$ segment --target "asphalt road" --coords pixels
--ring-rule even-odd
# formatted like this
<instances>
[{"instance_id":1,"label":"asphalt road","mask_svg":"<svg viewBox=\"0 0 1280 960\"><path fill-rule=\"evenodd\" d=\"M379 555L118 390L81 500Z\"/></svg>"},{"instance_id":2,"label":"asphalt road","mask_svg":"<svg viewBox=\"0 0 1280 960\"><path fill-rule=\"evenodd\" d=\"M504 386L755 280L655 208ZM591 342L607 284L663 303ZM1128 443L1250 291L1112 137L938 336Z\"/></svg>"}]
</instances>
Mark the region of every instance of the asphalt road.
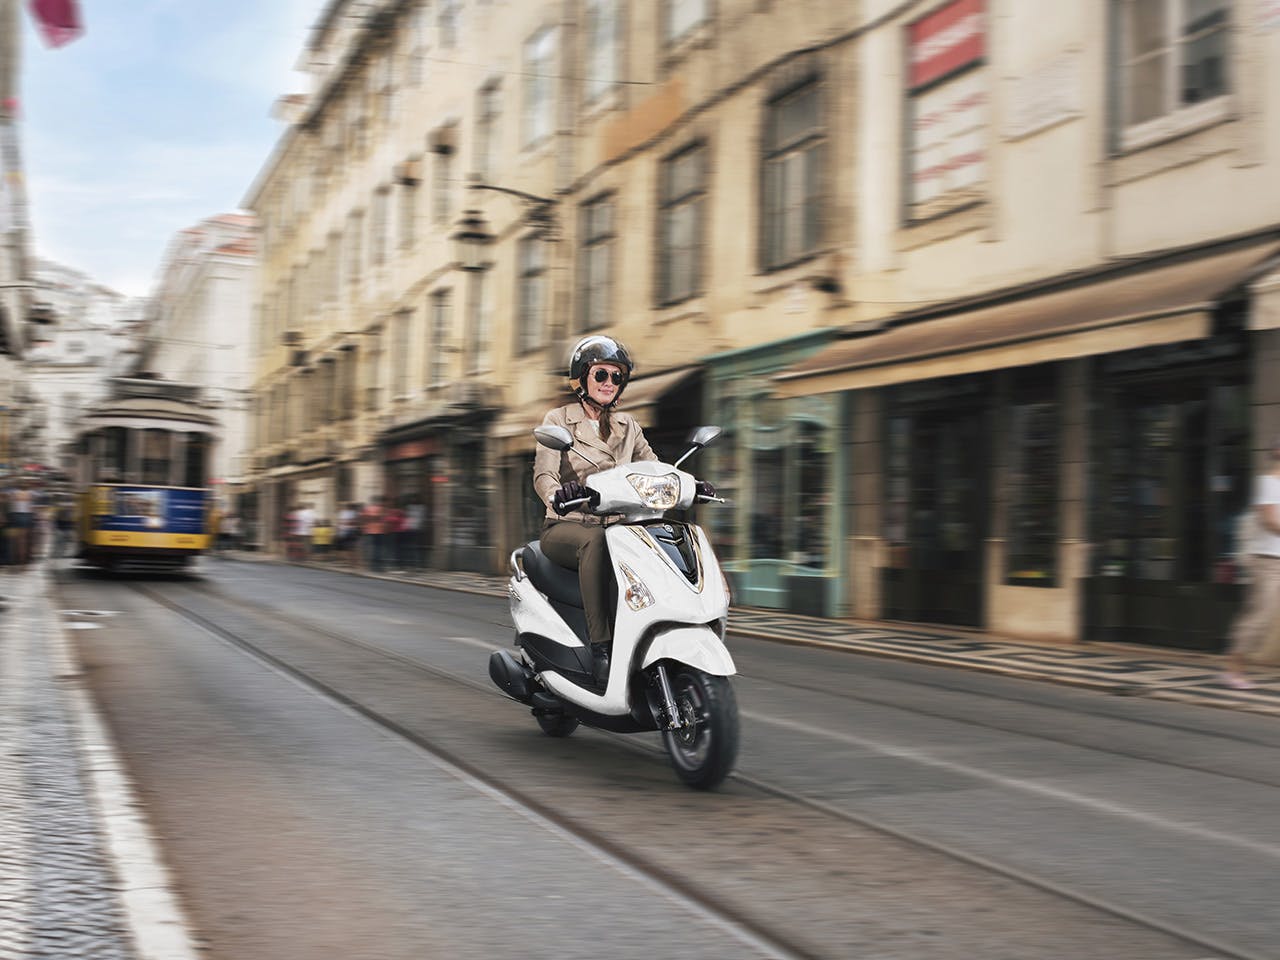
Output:
<instances>
[{"instance_id":1,"label":"asphalt road","mask_svg":"<svg viewBox=\"0 0 1280 960\"><path fill-rule=\"evenodd\" d=\"M739 775L711 795L678 784L653 737L620 737L582 729L566 741L543 737L525 708L504 698L487 682L487 651L511 643L504 600L270 564L204 561L200 577L134 581L71 573L60 580L63 609L110 612L74 634L96 694L135 780L210 958L804 956L842 958L1125 958L1280 957L1280 725L1276 719L734 638L743 729Z\"/></svg>"}]
</instances>

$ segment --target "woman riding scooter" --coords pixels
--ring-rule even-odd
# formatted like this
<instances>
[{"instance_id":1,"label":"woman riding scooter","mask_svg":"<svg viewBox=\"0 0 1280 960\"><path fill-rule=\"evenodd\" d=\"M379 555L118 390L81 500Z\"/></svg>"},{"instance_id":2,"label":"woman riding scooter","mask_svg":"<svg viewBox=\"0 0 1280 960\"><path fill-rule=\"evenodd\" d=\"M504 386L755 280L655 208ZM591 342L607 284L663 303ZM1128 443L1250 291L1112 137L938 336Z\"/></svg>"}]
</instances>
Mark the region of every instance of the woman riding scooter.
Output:
<instances>
[{"instance_id":1,"label":"woman riding scooter","mask_svg":"<svg viewBox=\"0 0 1280 960\"><path fill-rule=\"evenodd\" d=\"M600 466L593 466L582 457L539 446L534 463L534 489L548 507L540 544L545 555L559 566L578 570L587 627L592 643L594 681L602 689L608 677L608 655L613 634L608 582L612 574L604 531L605 518L592 514L586 505L574 508L565 504L590 496L583 482L594 473L630 462L659 459L649 445L638 422L631 415L614 409L635 369L627 349L611 337L596 335L580 339L571 353L568 376L576 400L547 412L542 425L566 428ZM698 494L714 496L712 485L699 481Z\"/></svg>"}]
</instances>

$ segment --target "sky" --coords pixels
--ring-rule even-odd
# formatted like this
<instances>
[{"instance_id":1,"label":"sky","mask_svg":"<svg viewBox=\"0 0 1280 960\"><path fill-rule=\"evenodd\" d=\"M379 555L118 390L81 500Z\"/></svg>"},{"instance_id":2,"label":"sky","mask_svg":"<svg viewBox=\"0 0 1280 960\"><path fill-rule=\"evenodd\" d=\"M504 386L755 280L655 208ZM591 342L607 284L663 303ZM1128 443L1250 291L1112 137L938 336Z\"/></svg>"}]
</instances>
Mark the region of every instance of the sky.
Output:
<instances>
[{"instance_id":1,"label":"sky","mask_svg":"<svg viewBox=\"0 0 1280 960\"><path fill-rule=\"evenodd\" d=\"M285 127L269 115L278 95L304 91L304 76L292 69L326 0L78 0L86 32L70 44L56 49L45 46L23 4L24 37L21 88L21 136L35 255L80 270L96 281L127 295L148 295L154 286L163 255L173 235L207 217L237 210Z\"/></svg>"}]
</instances>

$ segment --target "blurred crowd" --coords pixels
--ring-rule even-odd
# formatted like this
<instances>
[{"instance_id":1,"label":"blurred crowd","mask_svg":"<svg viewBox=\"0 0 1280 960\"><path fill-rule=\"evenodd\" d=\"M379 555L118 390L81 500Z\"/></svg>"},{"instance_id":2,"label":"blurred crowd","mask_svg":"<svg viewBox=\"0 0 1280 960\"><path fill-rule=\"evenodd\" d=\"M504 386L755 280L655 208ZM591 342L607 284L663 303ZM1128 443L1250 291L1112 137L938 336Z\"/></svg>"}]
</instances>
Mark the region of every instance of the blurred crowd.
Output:
<instances>
[{"instance_id":1,"label":"blurred crowd","mask_svg":"<svg viewBox=\"0 0 1280 960\"><path fill-rule=\"evenodd\" d=\"M377 496L367 503L353 501L344 503L334 517L320 516L310 502L301 502L285 513L284 524L287 557L294 560L340 561L375 572L424 569L428 561L427 511L424 504L412 496L394 499Z\"/></svg>"},{"instance_id":2,"label":"blurred crowd","mask_svg":"<svg viewBox=\"0 0 1280 960\"><path fill-rule=\"evenodd\" d=\"M59 557L66 551L73 528L73 507L70 496L64 491L44 484L40 480L22 477L0 485L0 565L7 567L25 567L46 550L50 556Z\"/></svg>"}]
</instances>

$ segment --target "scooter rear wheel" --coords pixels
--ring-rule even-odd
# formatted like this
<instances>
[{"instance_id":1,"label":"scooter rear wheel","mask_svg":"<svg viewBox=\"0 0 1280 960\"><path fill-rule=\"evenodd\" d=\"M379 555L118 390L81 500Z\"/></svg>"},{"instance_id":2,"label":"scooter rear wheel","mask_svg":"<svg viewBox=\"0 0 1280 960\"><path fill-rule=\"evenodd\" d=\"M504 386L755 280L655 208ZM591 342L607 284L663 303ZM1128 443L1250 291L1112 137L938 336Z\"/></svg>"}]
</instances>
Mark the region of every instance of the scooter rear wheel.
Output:
<instances>
[{"instance_id":1,"label":"scooter rear wheel","mask_svg":"<svg viewBox=\"0 0 1280 960\"><path fill-rule=\"evenodd\" d=\"M578 728L580 721L576 718L560 714L538 714L535 718L543 732L549 736L559 738L568 737Z\"/></svg>"},{"instance_id":2,"label":"scooter rear wheel","mask_svg":"<svg viewBox=\"0 0 1280 960\"><path fill-rule=\"evenodd\" d=\"M711 789L719 785L732 769L738 752L739 736L738 710L733 689L727 678L708 674L685 665L677 665L671 678L672 690L677 708L684 724L680 729L663 731L663 740L677 774L685 784L698 789Z\"/></svg>"}]
</instances>

